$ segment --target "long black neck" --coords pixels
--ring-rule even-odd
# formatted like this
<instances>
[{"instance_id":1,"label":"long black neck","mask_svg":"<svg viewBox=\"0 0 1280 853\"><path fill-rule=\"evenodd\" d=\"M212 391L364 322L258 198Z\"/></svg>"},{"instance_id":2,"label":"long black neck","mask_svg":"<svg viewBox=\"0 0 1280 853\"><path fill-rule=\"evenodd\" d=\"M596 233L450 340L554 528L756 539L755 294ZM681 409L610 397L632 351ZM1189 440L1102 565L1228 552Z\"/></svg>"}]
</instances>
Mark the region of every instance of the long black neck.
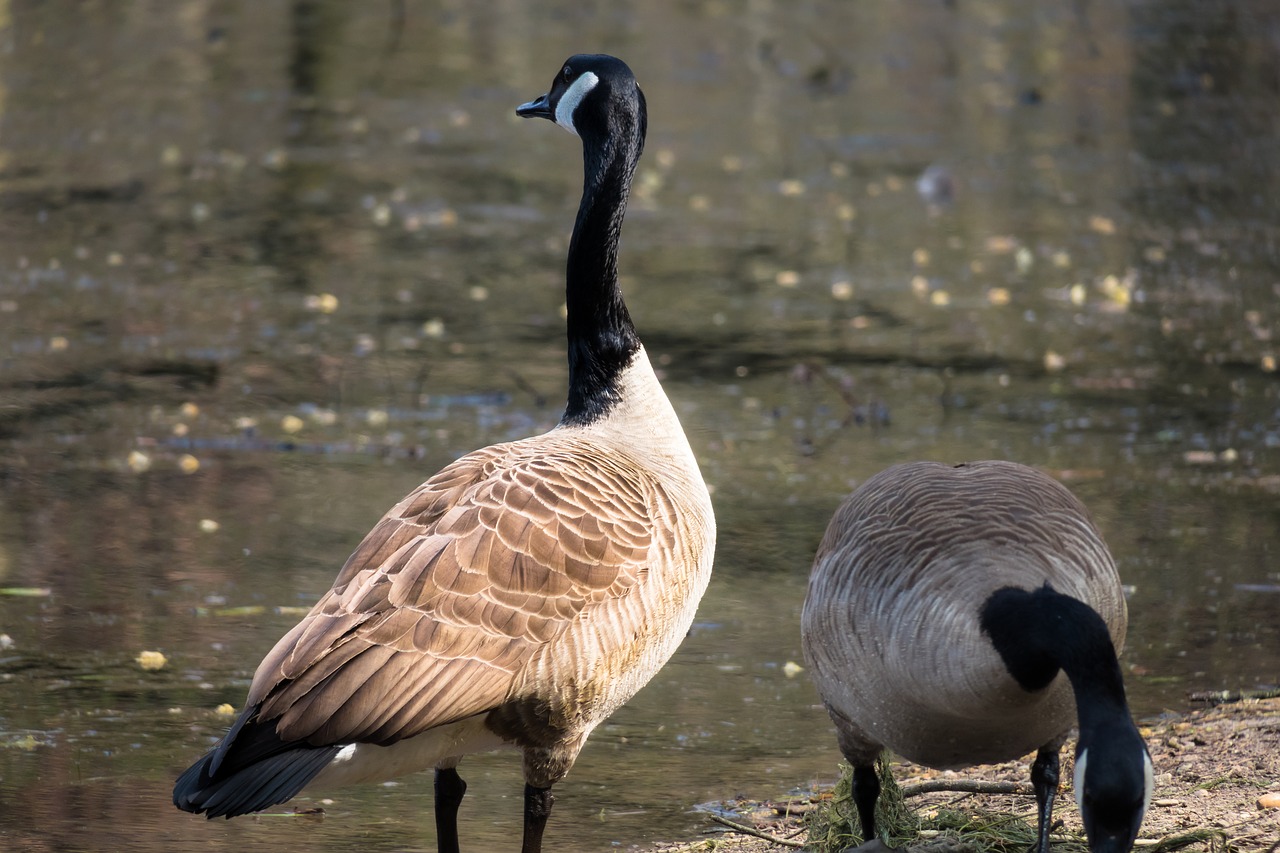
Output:
<instances>
[{"instance_id":1,"label":"long black neck","mask_svg":"<svg viewBox=\"0 0 1280 853\"><path fill-rule=\"evenodd\" d=\"M632 179L643 145L643 114L614 114L608 134L584 136L584 189L568 253L566 294L569 377L568 404L561 423L583 425L602 418L619 400L617 380L641 346L618 285L617 256L619 237Z\"/></svg>"},{"instance_id":2,"label":"long black neck","mask_svg":"<svg viewBox=\"0 0 1280 853\"><path fill-rule=\"evenodd\" d=\"M1025 690L1034 691L1046 688L1061 669L1066 673L1075 694L1082 743L1101 726L1120 723L1132 726L1126 701L1122 675L1108 628L1099 614L1081 601L1057 592L1047 584L1037 590L1027 591L1010 587L999 590L989 597L981 612L982 627L1013 677Z\"/></svg>"}]
</instances>

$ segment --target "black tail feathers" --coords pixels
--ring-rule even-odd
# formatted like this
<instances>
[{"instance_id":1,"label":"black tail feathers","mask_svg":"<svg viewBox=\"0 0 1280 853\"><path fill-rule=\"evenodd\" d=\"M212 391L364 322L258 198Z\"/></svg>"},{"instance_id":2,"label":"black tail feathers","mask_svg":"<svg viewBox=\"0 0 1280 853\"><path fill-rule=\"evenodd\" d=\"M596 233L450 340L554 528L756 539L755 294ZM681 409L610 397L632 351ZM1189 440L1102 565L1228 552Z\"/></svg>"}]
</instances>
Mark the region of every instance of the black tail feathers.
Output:
<instances>
[{"instance_id":1,"label":"black tail feathers","mask_svg":"<svg viewBox=\"0 0 1280 853\"><path fill-rule=\"evenodd\" d=\"M262 810L287 801L296 795L335 757L342 746L313 746L303 742L285 742L276 734L274 725L252 719L257 709L253 708L244 711L222 743L186 770L177 780L173 794L174 804L180 809L209 817L232 817Z\"/></svg>"}]
</instances>

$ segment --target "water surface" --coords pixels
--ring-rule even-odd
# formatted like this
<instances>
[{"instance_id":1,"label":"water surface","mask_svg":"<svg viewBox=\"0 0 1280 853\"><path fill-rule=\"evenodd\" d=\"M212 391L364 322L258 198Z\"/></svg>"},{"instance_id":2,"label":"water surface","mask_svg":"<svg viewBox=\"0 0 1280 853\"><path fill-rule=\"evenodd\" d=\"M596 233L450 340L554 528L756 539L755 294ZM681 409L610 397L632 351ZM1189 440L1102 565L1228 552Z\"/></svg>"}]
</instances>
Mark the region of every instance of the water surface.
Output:
<instances>
[{"instance_id":1,"label":"water surface","mask_svg":"<svg viewBox=\"0 0 1280 853\"><path fill-rule=\"evenodd\" d=\"M622 268L629 305L713 489L720 533L714 577L692 634L662 673L594 735L559 795L547 841L564 850L599 850L694 834L704 823L690 805L736 795L775 796L835 777L834 736L799 663L798 619L810 557L840 497L879 468L908 459L1008 458L1040 466L1066 482L1092 509L1132 590L1125 672L1138 716L1187 709L1189 691L1274 686L1280 672L1280 411L1275 98L1280 15L1265 2L936 3L299 3L0 4L0 582L0 848L32 850L435 849L429 776L303 797L324 819L272 816L206 824L169 805L172 778L223 733L259 658L328 585L347 554L388 506L443 464L476 447L549 429L564 399L562 262L582 176L577 142L544 123L519 122L512 107L544 91L563 56L585 49L618 53L635 68L650 102L650 133L624 235ZM502 753L468 759L461 834L471 849L513 849L520 819L519 759ZM164 652L167 667L145 672L135 660L144 649Z\"/></svg>"}]
</instances>

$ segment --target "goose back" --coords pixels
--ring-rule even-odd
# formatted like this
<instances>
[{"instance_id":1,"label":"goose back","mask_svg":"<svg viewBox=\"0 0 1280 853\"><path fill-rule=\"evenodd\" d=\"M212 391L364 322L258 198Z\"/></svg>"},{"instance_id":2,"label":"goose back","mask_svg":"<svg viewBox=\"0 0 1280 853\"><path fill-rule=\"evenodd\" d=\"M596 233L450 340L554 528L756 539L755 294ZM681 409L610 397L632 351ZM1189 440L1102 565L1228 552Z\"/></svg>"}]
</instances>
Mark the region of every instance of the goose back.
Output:
<instances>
[{"instance_id":1,"label":"goose back","mask_svg":"<svg viewBox=\"0 0 1280 853\"><path fill-rule=\"evenodd\" d=\"M1009 760L1063 737L1074 723L1072 687L1061 671L1044 691L1026 691L1016 682L980 627L981 608L994 591L1008 586L1032 591L1046 584L1089 605L1103 617L1117 651L1124 645L1126 608L1116 567L1085 507L1067 489L1043 473L1015 463L992 461L953 466L924 462L894 466L870 478L845 501L832 519L816 555L803 614L803 649L823 700L834 715L844 752L873 759L883 746L919 763L942 768Z\"/></svg>"}]
</instances>

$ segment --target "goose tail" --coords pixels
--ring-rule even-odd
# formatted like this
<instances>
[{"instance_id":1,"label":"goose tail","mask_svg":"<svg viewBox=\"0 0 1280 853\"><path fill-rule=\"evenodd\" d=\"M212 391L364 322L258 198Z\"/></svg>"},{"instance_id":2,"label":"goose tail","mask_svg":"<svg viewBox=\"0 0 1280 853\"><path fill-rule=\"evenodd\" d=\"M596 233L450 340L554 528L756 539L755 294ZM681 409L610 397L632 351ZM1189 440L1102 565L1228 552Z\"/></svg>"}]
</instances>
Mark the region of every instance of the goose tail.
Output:
<instances>
[{"instance_id":1,"label":"goose tail","mask_svg":"<svg viewBox=\"0 0 1280 853\"><path fill-rule=\"evenodd\" d=\"M276 734L274 725L252 719L257 709L251 708L244 711L220 744L182 773L174 786L173 803L180 809L196 814L204 814L210 819L221 817L229 818L262 810L287 801L294 797L330 763L340 750L340 746L313 746L304 742L285 742Z\"/></svg>"}]
</instances>

